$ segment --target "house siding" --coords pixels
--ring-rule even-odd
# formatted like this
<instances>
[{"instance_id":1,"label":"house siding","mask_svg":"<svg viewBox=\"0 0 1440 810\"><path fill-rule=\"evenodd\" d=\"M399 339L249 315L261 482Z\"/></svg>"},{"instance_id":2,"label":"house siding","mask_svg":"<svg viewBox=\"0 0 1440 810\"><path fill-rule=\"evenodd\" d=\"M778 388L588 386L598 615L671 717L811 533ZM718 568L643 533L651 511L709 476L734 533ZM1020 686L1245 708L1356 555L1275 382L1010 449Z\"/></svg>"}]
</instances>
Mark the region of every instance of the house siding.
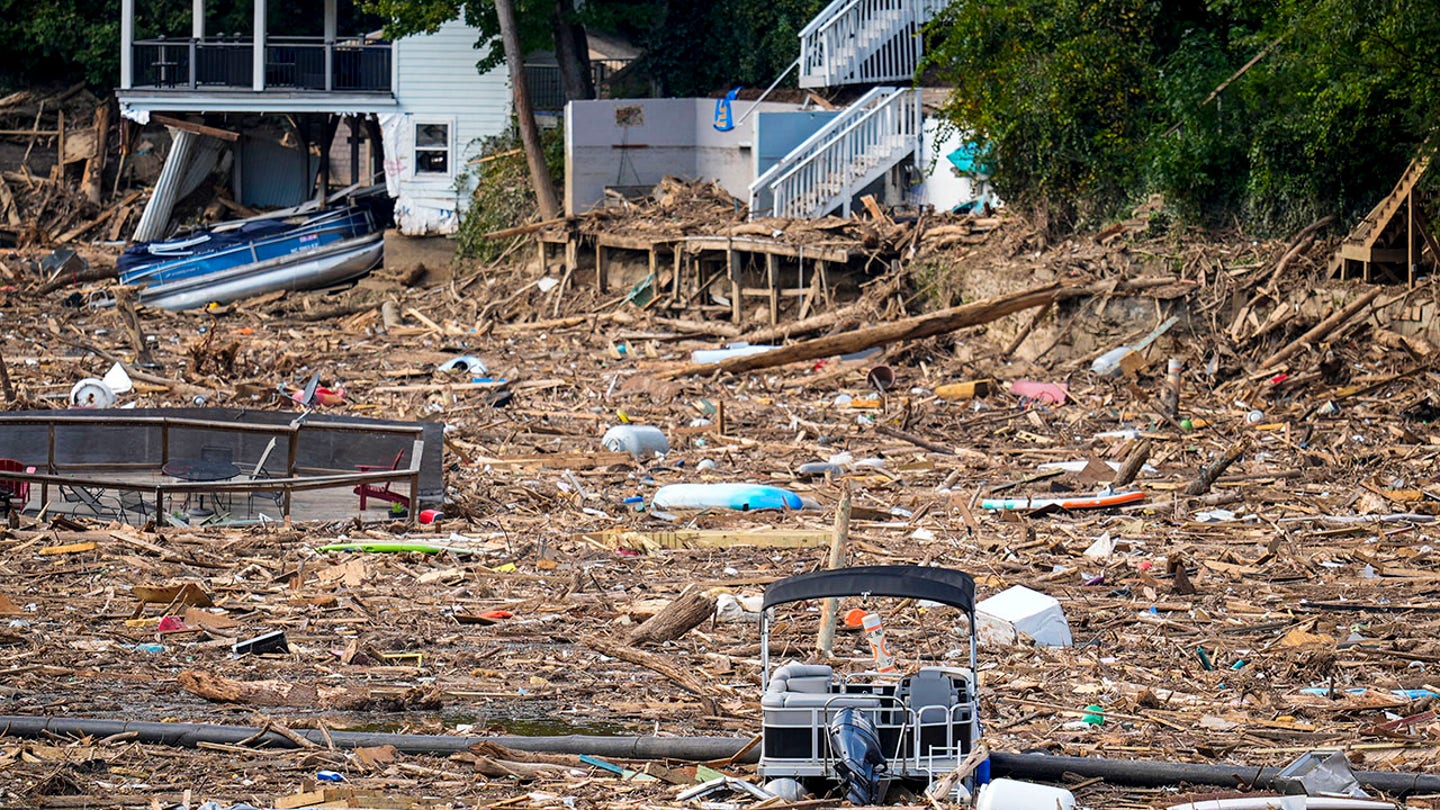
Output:
<instances>
[{"instance_id":1,"label":"house siding","mask_svg":"<svg viewBox=\"0 0 1440 810\"><path fill-rule=\"evenodd\" d=\"M478 155L481 139L499 134L508 126L511 106L507 71L502 67L480 74L475 67L481 53L474 47L478 37L476 30L455 19L433 34L404 38L395 43L396 112L380 116L385 138L387 183L396 199L397 227L406 235L419 235L453 233L468 202L474 182L457 182L465 175L467 161ZM448 174L417 174L414 162L414 127L418 122L450 123L450 170Z\"/></svg>"}]
</instances>

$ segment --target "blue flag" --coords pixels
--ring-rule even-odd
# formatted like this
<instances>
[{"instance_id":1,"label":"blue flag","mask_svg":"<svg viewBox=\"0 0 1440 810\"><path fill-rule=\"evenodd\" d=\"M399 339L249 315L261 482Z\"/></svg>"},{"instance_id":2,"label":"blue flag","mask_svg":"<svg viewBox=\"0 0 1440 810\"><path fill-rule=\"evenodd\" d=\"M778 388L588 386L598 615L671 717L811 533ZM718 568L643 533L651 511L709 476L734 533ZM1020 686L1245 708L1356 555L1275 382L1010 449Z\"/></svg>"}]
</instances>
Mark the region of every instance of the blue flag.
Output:
<instances>
[{"instance_id":1,"label":"blue flag","mask_svg":"<svg viewBox=\"0 0 1440 810\"><path fill-rule=\"evenodd\" d=\"M716 130L724 132L733 130L735 126L732 105L741 87L736 87L727 93L723 98L717 99L715 109L714 121L713 125Z\"/></svg>"}]
</instances>

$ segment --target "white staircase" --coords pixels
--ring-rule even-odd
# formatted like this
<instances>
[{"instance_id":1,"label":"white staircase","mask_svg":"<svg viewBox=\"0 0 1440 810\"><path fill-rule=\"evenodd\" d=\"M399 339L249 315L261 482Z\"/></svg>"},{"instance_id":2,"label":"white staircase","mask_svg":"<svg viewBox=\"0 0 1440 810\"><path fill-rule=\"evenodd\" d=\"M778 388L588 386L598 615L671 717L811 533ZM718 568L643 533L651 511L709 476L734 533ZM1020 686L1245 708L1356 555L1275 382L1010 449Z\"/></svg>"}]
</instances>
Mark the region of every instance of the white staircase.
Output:
<instances>
[{"instance_id":1,"label":"white staircase","mask_svg":"<svg viewBox=\"0 0 1440 810\"><path fill-rule=\"evenodd\" d=\"M884 175L913 154L918 154L922 124L919 91L903 88L877 87L866 93L750 184L750 215L807 218L820 217L838 208L847 217L855 194Z\"/></svg>"},{"instance_id":2,"label":"white staircase","mask_svg":"<svg viewBox=\"0 0 1440 810\"><path fill-rule=\"evenodd\" d=\"M921 28L945 4L945 0L834 0L800 32L801 54L799 85L804 88L888 82L909 82L915 73L922 53Z\"/></svg>"}]
</instances>

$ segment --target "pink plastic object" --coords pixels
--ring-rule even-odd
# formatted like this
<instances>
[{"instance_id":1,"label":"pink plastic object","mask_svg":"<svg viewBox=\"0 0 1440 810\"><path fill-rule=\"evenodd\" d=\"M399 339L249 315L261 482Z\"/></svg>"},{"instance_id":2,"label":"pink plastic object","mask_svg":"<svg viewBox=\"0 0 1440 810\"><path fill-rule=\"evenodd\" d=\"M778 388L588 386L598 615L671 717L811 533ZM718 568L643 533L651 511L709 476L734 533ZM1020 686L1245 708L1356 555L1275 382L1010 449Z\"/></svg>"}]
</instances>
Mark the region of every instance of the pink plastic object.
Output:
<instances>
[{"instance_id":1,"label":"pink plastic object","mask_svg":"<svg viewBox=\"0 0 1440 810\"><path fill-rule=\"evenodd\" d=\"M1027 380L1017 380L1012 382L1010 389L1011 393L1027 400L1059 405L1065 403L1067 396L1068 386L1064 384L1049 383Z\"/></svg>"}]
</instances>

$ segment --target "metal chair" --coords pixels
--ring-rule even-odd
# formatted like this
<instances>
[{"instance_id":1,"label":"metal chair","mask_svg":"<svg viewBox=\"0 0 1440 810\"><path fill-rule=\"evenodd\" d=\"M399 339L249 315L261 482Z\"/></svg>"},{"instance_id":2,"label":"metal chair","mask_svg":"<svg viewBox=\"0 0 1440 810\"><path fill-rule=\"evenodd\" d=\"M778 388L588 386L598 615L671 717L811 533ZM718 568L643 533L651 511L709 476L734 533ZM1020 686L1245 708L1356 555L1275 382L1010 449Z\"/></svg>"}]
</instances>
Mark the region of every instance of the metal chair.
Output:
<instances>
[{"instance_id":1,"label":"metal chair","mask_svg":"<svg viewBox=\"0 0 1440 810\"><path fill-rule=\"evenodd\" d=\"M248 496L249 510L250 514L255 514L254 507L254 500L260 499L272 504L278 510L283 508L284 492L279 490L256 490L250 492ZM248 480L253 481L265 480L271 477L265 465L276 446L277 439L272 437L253 469L248 476Z\"/></svg>"}]
</instances>

